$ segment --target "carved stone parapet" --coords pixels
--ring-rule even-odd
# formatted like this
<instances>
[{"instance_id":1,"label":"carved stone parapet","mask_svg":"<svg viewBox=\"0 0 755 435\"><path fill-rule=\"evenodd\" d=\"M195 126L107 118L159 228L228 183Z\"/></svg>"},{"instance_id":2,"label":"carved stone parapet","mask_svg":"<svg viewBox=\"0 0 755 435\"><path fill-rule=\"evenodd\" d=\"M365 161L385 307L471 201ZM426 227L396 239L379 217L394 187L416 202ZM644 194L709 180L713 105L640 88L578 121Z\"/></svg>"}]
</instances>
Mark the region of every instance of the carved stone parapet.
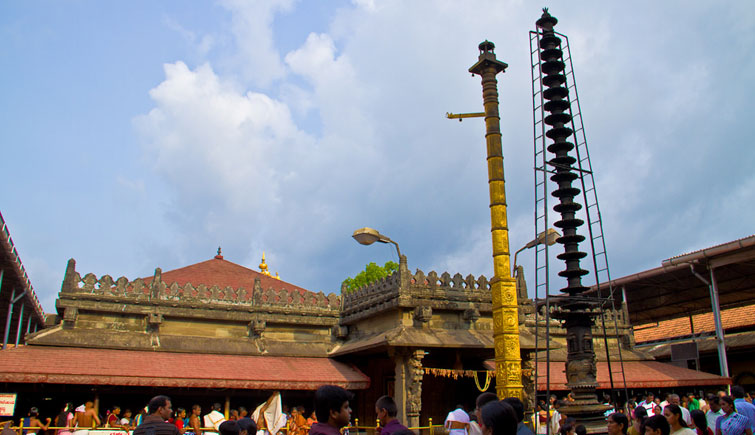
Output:
<instances>
[{"instance_id":1,"label":"carved stone parapet","mask_svg":"<svg viewBox=\"0 0 755 435\"><path fill-rule=\"evenodd\" d=\"M318 309L337 313L341 307L341 299L335 294L326 295L321 292L316 293L294 289L262 289L259 279L255 279L252 289L238 288L220 288L216 286L208 287L203 284L195 285L188 283L181 285L177 283L167 283L162 280L162 271L158 267L151 279L144 280L140 278L130 282L123 276L114 281L111 276L105 275L98 279L93 273L86 274L83 279L75 270L75 260L71 259L68 263L61 293L74 300L81 295L91 295L102 296L102 301L115 296L125 303L146 302L156 305L161 301L171 301L174 305L182 303L199 303L225 309L235 306L247 307L253 306L295 307L299 309Z\"/></svg>"}]
</instances>

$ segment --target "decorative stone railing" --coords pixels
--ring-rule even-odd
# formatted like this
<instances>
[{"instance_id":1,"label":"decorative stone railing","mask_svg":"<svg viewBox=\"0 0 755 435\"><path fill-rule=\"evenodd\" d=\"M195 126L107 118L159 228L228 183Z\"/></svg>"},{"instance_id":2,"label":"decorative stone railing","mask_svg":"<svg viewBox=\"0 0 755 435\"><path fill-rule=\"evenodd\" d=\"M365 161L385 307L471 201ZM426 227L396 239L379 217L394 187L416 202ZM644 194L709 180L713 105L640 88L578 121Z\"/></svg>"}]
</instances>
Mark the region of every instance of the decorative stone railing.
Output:
<instances>
[{"instance_id":1,"label":"decorative stone railing","mask_svg":"<svg viewBox=\"0 0 755 435\"><path fill-rule=\"evenodd\" d=\"M367 316L399 305L403 306L422 305L429 301L440 301L454 303L462 302L459 309L467 309L466 302L477 304L481 302L490 303L490 284L484 275L477 278L470 274L465 278L459 273L452 276L447 272L439 275L434 270L426 275L422 270L417 269L413 275L407 270L400 270L389 276L354 291L343 296L342 317L348 321Z\"/></svg>"},{"instance_id":2,"label":"decorative stone railing","mask_svg":"<svg viewBox=\"0 0 755 435\"><path fill-rule=\"evenodd\" d=\"M423 286L432 288L436 287L443 288L450 290L478 290L490 292L490 284L484 275L480 275L477 279L471 274L464 278L461 274L457 273L452 277L447 271L439 276L434 270L425 275L423 271L418 269L411 279L411 286Z\"/></svg>"},{"instance_id":3,"label":"decorative stone railing","mask_svg":"<svg viewBox=\"0 0 755 435\"><path fill-rule=\"evenodd\" d=\"M212 286L174 283L166 283L162 281L160 268L156 269L154 277L147 282L140 278L130 281L125 276L114 280L110 275L104 275L98 279L94 274L88 273L83 278L75 270L75 260L71 259L68 264L60 296L73 297L77 295L95 295L128 299L138 302L151 301L170 301L188 303L194 303L248 306L260 306L309 307L336 310L340 309L340 298L334 294L326 295L321 292L316 293L305 291L269 288L263 289L258 278L251 289Z\"/></svg>"}]
</instances>

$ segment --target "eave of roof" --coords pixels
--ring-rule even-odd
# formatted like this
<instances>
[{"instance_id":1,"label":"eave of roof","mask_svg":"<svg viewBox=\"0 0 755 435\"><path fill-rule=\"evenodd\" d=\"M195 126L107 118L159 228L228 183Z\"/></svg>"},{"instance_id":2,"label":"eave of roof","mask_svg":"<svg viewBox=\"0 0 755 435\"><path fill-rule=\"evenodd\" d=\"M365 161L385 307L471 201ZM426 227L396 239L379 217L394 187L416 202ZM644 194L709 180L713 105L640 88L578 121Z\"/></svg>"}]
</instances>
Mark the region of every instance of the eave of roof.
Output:
<instances>
[{"instance_id":1,"label":"eave of roof","mask_svg":"<svg viewBox=\"0 0 755 435\"><path fill-rule=\"evenodd\" d=\"M625 361L623 365L623 377L620 364L616 362L611 363L611 371L613 375L613 388L624 388L624 378L626 378L626 388L667 388L687 386L731 385L731 379L708 373L688 369L656 361ZM567 391L564 361L561 362L552 362L549 367L546 362L537 362L537 368L538 390L545 391L550 380L550 391ZM599 389L611 389L609 374L608 362L597 362L597 380ZM486 365L489 370L494 368L494 362L486 361ZM549 372L550 379L546 378Z\"/></svg>"},{"instance_id":2,"label":"eave of roof","mask_svg":"<svg viewBox=\"0 0 755 435\"><path fill-rule=\"evenodd\" d=\"M29 304L33 309L39 325L44 325L45 319L45 313L35 293L30 279L22 262L12 239L6 223L0 212L0 264L2 264L4 273L0 286L8 288L12 285L16 288L16 295L20 295L22 291L26 291L23 297L27 300ZM2 304L5 309L8 304ZM16 284L9 284L15 281Z\"/></svg>"},{"instance_id":3,"label":"eave of roof","mask_svg":"<svg viewBox=\"0 0 755 435\"><path fill-rule=\"evenodd\" d=\"M369 387L370 379L354 367L328 358L286 357L198 354L43 346L20 346L16 348L0 351L0 382L19 383L38 383L207 388L306 390L313 390L324 384L336 385L349 389L364 389Z\"/></svg>"}]
</instances>

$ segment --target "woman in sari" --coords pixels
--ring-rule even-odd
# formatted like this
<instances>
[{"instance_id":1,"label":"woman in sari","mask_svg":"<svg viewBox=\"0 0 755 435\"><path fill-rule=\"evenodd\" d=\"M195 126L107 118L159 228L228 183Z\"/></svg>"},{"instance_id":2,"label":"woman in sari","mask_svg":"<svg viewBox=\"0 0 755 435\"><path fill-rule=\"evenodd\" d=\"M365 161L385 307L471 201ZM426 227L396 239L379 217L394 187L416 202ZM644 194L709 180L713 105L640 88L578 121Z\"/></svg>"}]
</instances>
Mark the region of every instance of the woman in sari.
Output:
<instances>
[{"instance_id":1,"label":"woman in sari","mask_svg":"<svg viewBox=\"0 0 755 435\"><path fill-rule=\"evenodd\" d=\"M721 409L725 414L716 420L716 435L753 435L749 425L749 419L745 416L737 413L734 404L734 399L730 396L725 396L720 399Z\"/></svg>"}]
</instances>

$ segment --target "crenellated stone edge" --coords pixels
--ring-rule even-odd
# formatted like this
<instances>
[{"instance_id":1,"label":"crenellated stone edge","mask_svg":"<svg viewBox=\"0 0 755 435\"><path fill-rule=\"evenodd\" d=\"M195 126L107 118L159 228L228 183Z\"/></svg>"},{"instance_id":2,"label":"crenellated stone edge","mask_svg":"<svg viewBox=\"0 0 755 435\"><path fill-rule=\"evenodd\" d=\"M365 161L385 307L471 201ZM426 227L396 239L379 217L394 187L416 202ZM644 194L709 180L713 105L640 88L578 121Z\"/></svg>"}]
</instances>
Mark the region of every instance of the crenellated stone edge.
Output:
<instances>
[{"instance_id":1,"label":"crenellated stone edge","mask_svg":"<svg viewBox=\"0 0 755 435\"><path fill-rule=\"evenodd\" d=\"M211 286L201 284L196 287L190 283L183 284L162 282L161 269L157 268L153 279L146 283L141 277L130 282L125 276L114 280L110 275L104 275L98 278L90 272L82 278L75 268L75 259L69 259L61 290L61 297L79 295L95 295L116 297L136 302L157 300L183 302L200 302L212 305L267 306L300 307L319 308L331 310L339 310L341 306L341 299L335 294L326 295L322 292L315 293L309 292L304 293L295 289L263 289L259 279L255 279L252 289Z\"/></svg>"}]
</instances>

